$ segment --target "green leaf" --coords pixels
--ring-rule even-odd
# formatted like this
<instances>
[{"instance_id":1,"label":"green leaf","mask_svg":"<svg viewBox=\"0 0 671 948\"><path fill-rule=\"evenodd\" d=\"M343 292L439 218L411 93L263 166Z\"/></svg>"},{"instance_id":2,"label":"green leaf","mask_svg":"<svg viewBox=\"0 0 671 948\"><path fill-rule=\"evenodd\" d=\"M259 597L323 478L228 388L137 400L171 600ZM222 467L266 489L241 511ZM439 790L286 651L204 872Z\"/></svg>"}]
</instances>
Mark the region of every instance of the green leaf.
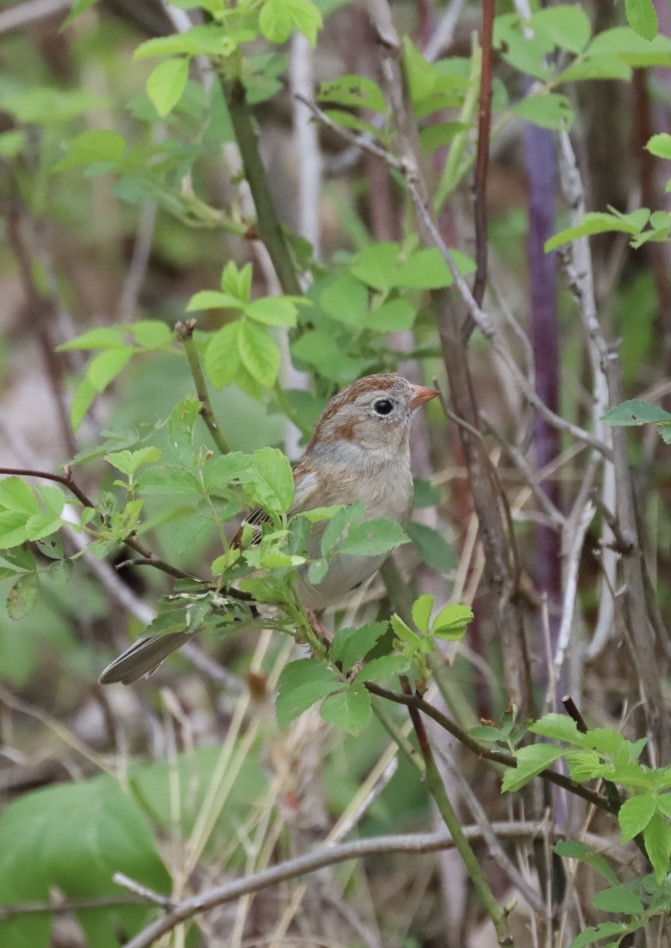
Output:
<instances>
[{"instance_id":1,"label":"green leaf","mask_svg":"<svg viewBox=\"0 0 671 948\"><path fill-rule=\"evenodd\" d=\"M115 131L109 130L89 130L66 142L67 154L53 166L53 171L62 171L67 169L101 162L118 163L124 155L126 148L126 141L122 135Z\"/></svg>"},{"instance_id":2,"label":"green leaf","mask_svg":"<svg viewBox=\"0 0 671 948\"><path fill-rule=\"evenodd\" d=\"M414 326L416 315L416 309L409 300L400 298L384 302L374 310L364 316L361 323L364 327L378 333L401 332L410 329Z\"/></svg>"},{"instance_id":3,"label":"green leaf","mask_svg":"<svg viewBox=\"0 0 671 948\"><path fill-rule=\"evenodd\" d=\"M65 505L65 496L63 491L58 487L49 485L40 487L40 497L43 503L46 507L51 515L59 518Z\"/></svg>"},{"instance_id":4,"label":"green leaf","mask_svg":"<svg viewBox=\"0 0 671 948\"><path fill-rule=\"evenodd\" d=\"M322 82L319 88L318 99L321 103L332 103L344 106L365 109L382 113L386 113L388 109L384 95L379 85L371 78L356 74L344 74L334 80Z\"/></svg>"},{"instance_id":5,"label":"green leaf","mask_svg":"<svg viewBox=\"0 0 671 948\"><path fill-rule=\"evenodd\" d=\"M368 624L358 628L349 628L339 629L334 638L330 651L332 659L340 663L345 674L351 670L355 663L363 659L388 629L388 622L382 621Z\"/></svg>"},{"instance_id":6,"label":"green leaf","mask_svg":"<svg viewBox=\"0 0 671 948\"><path fill-rule=\"evenodd\" d=\"M212 290L207 290L198 292L192 296L186 308L188 312L209 310L210 309L233 309L240 310L243 305L239 298L227 292Z\"/></svg>"},{"instance_id":7,"label":"green leaf","mask_svg":"<svg viewBox=\"0 0 671 948\"><path fill-rule=\"evenodd\" d=\"M573 840L564 840L556 843L554 848L558 855L568 858L580 859L609 881L613 885L618 885L619 881L617 876L605 856L600 853L593 852L587 845L579 841Z\"/></svg>"},{"instance_id":8,"label":"green leaf","mask_svg":"<svg viewBox=\"0 0 671 948\"><path fill-rule=\"evenodd\" d=\"M423 594L413 603L412 610L412 617L413 621L419 630L426 634L429 632L431 616L435 601L435 596L428 594Z\"/></svg>"},{"instance_id":9,"label":"green leaf","mask_svg":"<svg viewBox=\"0 0 671 948\"><path fill-rule=\"evenodd\" d=\"M639 927L638 923L634 928L624 923L616 922L605 922L595 926L584 929L571 943L570 948L585 948L596 943L604 940L608 937L615 936L618 938L617 945L622 937Z\"/></svg>"},{"instance_id":10,"label":"green leaf","mask_svg":"<svg viewBox=\"0 0 671 948\"><path fill-rule=\"evenodd\" d=\"M338 322L350 326L359 326L368 312L368 302L369 292L367 287L358 279L346 272L342 272L329 282L319 296L319 304L327 314Z\"/></svg>"},{"instance_id":11,"label":"green leaf","mask_svg":"<svg viewBox=\"0 0 671 948\"><path fill-rule=\"evenodd\" d=\"M29 485L19 477L15 476L4 477L0 482L0 507L13 511L29 515L38 512L39 508L37 498Z\"/></svg>"},{"instance_id":12,"label":"green leaf","mask_svg":"<svg viewBox=\"0 0 671 948\"><path fill-rule=\"evenodd\" d=\"M568 4L560 4L540 10L532 16L530 23L531 28L540 36L562 49L575 53L581 52L589 41L591 34L591 24L588 16L582 8Z\"/></svg>"},{"instance_id":13,"label":"green leaf","mask_svg":"<svg viewBox=\"0 0 671 948\"><path fill-rule=\"evenodd\" d=\"M31 572L20 577L12 587L8 595L6 604L9 617L14 620L20 619L29 614L37 602L39 594L39 575L35 572Z\"/></svg>"},{"instance_id":14,"label":"green leaf","mask_svg":"<svg viewBox=\"0 0 671 948\"><path fill-rule=\"evenodd\" d=\"M238 43L228 27L213 24L194 26L183 33L176 33L161 37L153 38L142 43L135 50L133 56L135 60L157 57L186 55L193 56L229 57L236 49Z\"/></svg>"},{"instance_id":15,"label":"green leaf","mask_svg":"<svg viewBox=\"0 0 671 948\"><path fill-rule=\"evenodd\" d=\"M671 851L671 828L665 818L656 812L644 830L644 842L646 850L654 871L657 882L661 884L669 874Z\"/></svg>"},{"instance_id":16,"label":"green leaf","mask_svg":"<svg viewBox=\"0 0 671 948\"><path fill-rule=\"evenodd\" d=\"M59 516L55 517L50 513L38 513L28 518L25 525L26 535L27 540L36 542L50 536L56 532L61 528L62 524Z\"/></svg>"},{"instance_id":17,"label":"green leaf","mask_svg":"<svg viewBox=\"0 0 671 948\"><path fill-rule=\"evenodd\" d=\"M473 618L473 610L468 606L457 604L450 604L443 608L434 619L432 626L432 632L434 636L452 641L460 640L464 636L467 627Z\"/></svg>"},{"instance_id":18,"label":"green leaf","mask_svg":"<svg viewBox=\"0 0 671 948\"><path fill-rule=\"evenodd\" d=\"M190 460L193 456L193 434L196 421L200 415L201 405L200 400L195 396L191 395L178 404L172 411L168 421L168 440L171 448L182 460Z\"/></svg>"},{"instance_id":19,"label":"green leaf","mask_svg":"<svg viewBox=\"0 0 671 948\"><path fill-rule=\"evenodd\" d=\"M572 126L575 118L570 101L567 97L561 94L541 91L532 93L515 106L513 110L516 114L540 127L548 129L558 129L564 126L569 130Z\"/></svg>"},{"instance_id":20,"label":"green leaf","mask_svg":"<svg viewBox=\"0 0 671 948\"><path fill-rule=\"evenodd\" d=\"M333 670L321 662L311 659L302 659L285 666L278 683L278 694L276 704L278 723L284 727L321 699L342 688L343 684Z\"/></svg>"},{"instance_id":21,"label":"green leaf","mask_svg":"<svg viewBox=\"0 0 671 948\"><path fill-rule=\"evenodd\" d=\"M283 452L270 446L257 450L252 457L256 499L263 507L275 513L286 514L293 503L294 497L294 483L293 474L289 460Z\"/></svg>"},{"instance_id":22,"label":"green leaf","mask_svg":"<svg viewBox=\"0 0 671 948\"><path fill-rule=\"evenodd\" d=\"M667 133L659 133L651 137L648 141L645 147L651 154L664 159L671 159L671 135Z\"/></svg>"},{"instance_id":23,"label":"green leaf","mask_svg":"<svg viewBox=\"0 0 671 948\"><path fill-rule=\"evenodd\" d=\"M238 267L234 260L229 260L224 267L221 276L221 289L240 304L245 305L250 302L253 277L253 268L251 263L247 263L241 268Z\"/></svg>"},{"instance_id":24,"label":"green leaf","mask_svg":"<svg viewBox=\"0 0 671 948\"><path fill-rule=\"evenodd\" d=\"M173 340L174 333L170 326L160 320L141 320L128 326L128 331L133 335L135 342L145 350L152 351L165 347L170 344Z\"/></svg>"},{"instance_id":25,"label":"green leaf","mask_svg":"<svg viewBox=\"0 0 671 948\"><path fill-rule=\"evenodd\" d=\"M348 506L341 506L332 516L325 530L321 540L321 554L326 557L331 553L343 535L345 531L361 523L365 512L365 506L362 502Z\"/></svg>"},{"instance_id":26,"label":"green leaf","mask_svg":"<svg viewBox=\"0 0 671 948\"><path fill-rule=\"evenodd\" d=\"M147 94L160 116L165 117L175 108L184 93L188 79L189 69L189 61L185 58L176 58L167 60L154 67L147 80L146 85Z\"/></svg>"},{"instance_id":27,"label":"green leaf","mask_svg":"<svg viewBox=\"0 0 671 948\"><path fill-rule=\"evenodd\" d=\"M406 532L417 548L421 558L426 565L440 573L447 574L455 570L458 563L458 558L453 548L438 531L426 525L412 521L406 528Z\"/></svg>"},{"instance_id":28,"label":"green leaf","mask_svg":"<svg viewBox=\"0 0 671 948\"><path fill-rule=\"evenodd\" d=\"M281 361L280 347L265 329L250 320L244 320L241 324L238 335L238 349L241 361L243 365L255 381L265 388L271 388L277 379Z\"/></svg>"},{"instance_id":29,"label":"green leaf","mask_svg":"<svg viewBox=\"0 0 671 948\"><path fill-rule=\"evenodd\" d=\"M454 281L452 274L443 256L437 248L430 248L417 251L406 261L396 268L393 285L398 287L422 289L438 289L452 285ZM453 256L461 272L471 272L471 261L466 255L457 253Z\"/></svg>"},{"instance_id":30,"label":"green leaf","mask_svg":"<svg viewBox=\"0 0 671 948\"><path fill-rule=\"evenodd\" d=\"M649 423L667 425L671 424L671 414L658 405L639 399L630 399L607 411L602 418L607 424L614 426L636 426Z\"/></svg>"},{"instance_id":31,"label":"green leaf","mask_svg":"<svg viewBox=\"0 0 671 948\"><path fill-rule=\"evenodd\" d=\"M135 451L124 450L119 452L114 452L104 456L104 460L121 472L131 478L142 465L158 462L161 459L162 453L158 447L146 447Z\"/></svg>"},{"instance_id":32,"label":"green leaf","mask_svg":"<svg viewBox=\"0 0 671 948\"><path fill-rule=\"evenodd\" d=\"M243 324L242 319L223 326L212 338L205 352L204 367L208 377L216 388L223 388L235 380L242 364L238 344L241 329Z\"/></svg>"},{"instance_id":33,"label":"green leaf","mask_svg":"<svg viewBox=\"0 0 671 948\"><path fill-rule=\"evenodd\" d=\"M339 727L353 735L358 735L369 723L372 713L370 696L364 685L356 683L342 692L331 695L324 700L320 713L325 720Z\"/></svg>"},{"instance_id":34,"label":"green leaf","mask_svg":"<svg viewBox=\"0 0 671 948\"><path fill-rule=\"evenodd\" d=\"M658 795L657 799L657 805L658 811L671 819L671 793L666 793Z\"/></svg>"},{"instance_id":35,"label":"green leaf","mask_svg":"<svg viewBox=\"0 0 671 948\"><path fill-rule=\"evenodd\" d=\"M580 733L574 720L567 715L550 713L532 724L529 728L531 732L550 739L563 741L580 747L585 746L585 741Z\"/></svg>"},{"instance_id":36,"label":"green leaf","mask_svg":"<svg viewBox=\"0 0 671 948\"><path fill-rule=\"evenodd\" d=\"M529 781L548 768L551 764L562 756L565 751L561 748L546 744L536 744L518 749L515 753L517 768L508 768L505 772L502 783L502 790L508 792L517 791L526 785Z\"/></svg>"},{"instance_id":37,"label":"green leaf","mask_svg":"<svg viewBox=\"0 0 671 948\"><path fill-rule=\"evenodd\" d=\"M379 242L367 246L356 255L350 265L350 272L365 284L377 290L388 291L396 285L395 281L397 268L397 262L400 250L399 244L391 242Z\"/></svg>"},{"instance_id":38,"label":"green leaf","mask_svg":"<svg viewBox=\"0 0 671 948\"><path fill-rule=\"evenodd\" d=\"M650 822L656 810L656 799L653 795L644 794L634 796L624 802L618 813L618 821L620 825L623 843L628 842L645 829Z\"/></svg>"},{"instance_id":39,"label":"green leaf","mask_svg":"<svg viewBox=\"0 0 671 948\"><path fill-rule=\"evenodd\" d=\"M644 227L650 212L643 209L643 214L633 219L631 214L625 217L619 217L613 214L601 213L594 212L585 214L581 223L573 227L568 228L555 235L546 242L544 248L546 253L551 251L562 245L578 238L612 231L636 234ZM637 224L638 220L643 220L639 227Z\"/></svg>"},{"instance_id":40,"label":"green leaf","mask_svg":"<svg viewBox=\"0 0 671 948\"><path fill-rule=\"evenodd\" d=\"M286 297L265 297L249 303L244 310L246 316L261 323L269 325L295 327L297 319L297 310L295 302Z\"/></svg>"},{"instance_id":41,"label":"green leaf","mask_svg":"<svg viewBox=\"0 0 671 948\"><path fill-rule=\"evenodd\" d=\"M373 659L365 665L357 677L357 680L366 681L375 681L406 673L412 664L411 657L403 655L386 655Z\"/></svg>"},{"instance_id":42,"label":"green leaf","mask_svg":"<svg viewBox=\"0 0 671 948\"><path fill-rule=\"evenodd\" d=\"M280 44L286 42L295 30L305 35L313 46L316 44L317 34L323 25L321 14L315 4L308 0L265 0L259 16L259 26L264 36L271 42Z\"/></svg>"},{"instance_id":43,"label":"green leaf","mask_svg":"<svg viewBox=\"0 0 671 948\"><path fill-rule=\"evenodd\" d=\"M626 885L618 885L603 890L597 893L593 900L594 906L602 911L632 915L644 913L644 907L639 895Z\"/></svg>"},{"instance_id":44,"label":"green leaf","mask_svg":"<svg viewBox=\"0 0 671 948\"><path fill-rule=\"evenodd\" d=\"M65 351L127 348L127 343L125 342L126 332L125 326L98 327L83 333L72 340L58 346L56 351L60 352Z\"/></svg>"},{"instance_id":45,"label":"green leaf","mask_svg":"<svg viewBox=\"0 0 671 948\"><path fill-rule=\"evenodd\" d=\"M423 644L425 640L409 627L401 617L394 613L390 619L393 631L400 642L405 644L411 652L422 649ZM401 649L405 655L409 652L407 648Z\"/></svg>"},{"instance_id":46,"label":"green leaf","mask_svg":"<svg viewBox=\"0 0 671 948\"><path fill-rule=\"evenodd\" d=\"M408 541L408 537L397 522L386 519L374 519L352 527L349 531L348 537L340 544L338 552L345 555L368 556L375 556L387 553Z\"/></svg>"},{"instance_id":47,"label":"green leaf","mask_svg":"<svg viewBox=\"0 0 671 948\"><path fill-rule=\"evenodd\" d=\"M418 478L414 478L414 507L419 508L432 507L439 503L441 498L440 490L428 481ZM413 525L409 523L407 530L408 534L412 536L409 528Z\"/></svg>"},{"instance_id":48,"label":"green leaf","mask_svg":"<svg viewBox=\"0 0 671 948\"><path fill-rule=\"evenodd\" d=\"M657 35L659 31L659 24L657 14L653 0L625 0L625 9L627 20L630 26L638 35L647 40L653 40Z\"/></svg>"},{"instance_id":49,"label":"green leaf","mask_svg":"<svg viewBox=\"0 0 671 948\"><path fill-rule=\"evenodd\" d=\"M170 878L158 855L152 826L140 803L112 777L103 775L92 779L63 783L26 793L6 807L0 818L0 903L28 900L48 900L52 891L57 890L67 899L113 897L119 893L112 878L116 871L121 871L151 888L167 893L170 889ZM83 930L82 943L103 948L118 944L120 931L128 939L148 922L147 907L135 905L75 913ZM52 919L46 914L35 927L31 922L20 937L15 922L2 922L3 946L50 945ZM161 775L166 786L167 775L164 770Z\"/></svg>"},{"instance_id":50,"label":"green leaf","mask_svg":"<svg viewBox=\"0 0 671 948\"><path fill-rule=\"evenodd\" d=\"M8 549L25 543L27 539L26 522L27 518L25 513L14 511L0 513L0 549Z\"/></svg>"}]
</instances>

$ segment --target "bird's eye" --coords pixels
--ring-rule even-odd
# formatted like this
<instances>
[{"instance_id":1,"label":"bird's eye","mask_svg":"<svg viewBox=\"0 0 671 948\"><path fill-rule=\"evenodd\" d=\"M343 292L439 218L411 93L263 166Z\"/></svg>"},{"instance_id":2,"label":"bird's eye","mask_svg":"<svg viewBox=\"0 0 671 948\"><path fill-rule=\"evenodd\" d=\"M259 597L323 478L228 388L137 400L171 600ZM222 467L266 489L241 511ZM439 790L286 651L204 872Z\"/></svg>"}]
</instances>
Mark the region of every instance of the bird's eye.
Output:
<instances>
[{"instance_id":1,"label":"bird's eye","mask_svg":"<svg viewBox=\"0 0 671 948\"><path fill-rule=\"evenodd\" d=\"M393 410L394 404L388 399L378 399L373 406L375 413L381 416L388 416Z\"/></svg>"}]
</instances>

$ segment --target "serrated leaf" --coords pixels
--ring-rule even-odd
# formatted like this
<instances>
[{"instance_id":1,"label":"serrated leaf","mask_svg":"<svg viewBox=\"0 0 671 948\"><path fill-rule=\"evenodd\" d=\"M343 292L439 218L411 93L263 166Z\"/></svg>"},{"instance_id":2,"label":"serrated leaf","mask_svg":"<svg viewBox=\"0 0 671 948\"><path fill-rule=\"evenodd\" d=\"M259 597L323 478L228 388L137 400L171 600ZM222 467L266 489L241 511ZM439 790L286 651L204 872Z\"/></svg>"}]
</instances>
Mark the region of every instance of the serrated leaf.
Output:
<instances>
[{"instance_id":1,"label":"serrated leaf","mask_svg":"<svg viewBox=\"0 0 671 948\"><path fill-rule=\"evenodd\" d=\"M630 399L607 411L601 418L608 424L614 426L636 426L649 423L671 425L671 414L656 404L639 399Z\"/></svg>"},{"instance_id":2,"label":"serrated leaf","mask_svg":"<svg viewBox=\"0 0 671 948\"><path fill-rule=\"evenodd\" d=\"M406 532L416 547L423 562L432 569L446 575L456 569L458 559L454 549L438 531L426 525L413 521L406 526Z\"/></svg>"},{"instance_id":3,"label":"serrated leaf","mask_svg":"<svg viewBox=\"0 0 671 948\"><path fill-rule=\"evenodd\" d=\"M502 783L502 791L511 792L518 790L543 771L564 754L563 749L552 745L544 744L536 744L518 749L515 753L517 768L508 768L504 775Z\"/></svg>"},{"instance_id":4,"label":"serrated leaf","mask_svg":"<svg viewBox=\"0 0 671 948\"><path fill-rule=\"evenodd\" d=\"M0 508L29 515L37 513L39 509L37 498L29 485L18 476L9 476L0 480Z\"/></svg>"},{"instance_id":5,"label":"serrated leaf","mask_svg":"<svg viewBox=\"0 0 671 948\"><path fill-rule=\"evenodd\" d=\"M335 672L327 666L313 659L301 659L286 666L279 679L276 706L278 722L282 727L287 725L319 700L343 687Z\"/></svg>"},{"instance_id":6,"label":"serrated leaf","mask_svg":"<svg viewBox=\"0 0 671 948\"><path fill-rule=\"evenodd\" d=\"M390 619L394 633L399 640L406 645L413 651L417 649L421 648L423 640L420 636L407 625L401 617L394 613Z\"/></svg>"},{"instance_id":7,"label":"serrated leaf","mask_svg":"<svg viewBox=\"0 0 671 948\"><path fill-rule=\"evenodd\" d=\"M349 628L339 629L335 636L330 650L330 654L334 661L340 662L344 673L348 673L357 661L362 660L388 629L388 623L383 621L368 624L358 628Z\"/></svg>"},{"instance_id":8,"label":"serrated leaf","mask_svg":"<svg viewBox=\"0 0 671 948\"><path fill-rule=\"evenodd\" d=\"M187 312L200 311L212 309L235 309L240 310L243 304L238 298L227 292L212 290L207 290L198 292L192 296L187 305Z\"/></svg>"},{"instance_id":9,"label":"serrated leaf","mask_svg":"<svg viewBox=\"0 0 671 948\"><path fill-rule=\"evenodd\" d=\"M665 818L658 813L654 813L643 833L645 848L653 868L656 880L660 885L669 874L671 851L671 827Z\"/></svg>"},{"instance_id":10,"label":"serrated leaf","mask_svg":"<svg viewBox=\"0 0 671 948\"><path fill-rule=\"evenodd\" d=\"M434 619L431 630L433 635L443 639L454 641L461 639L465 633L468 625L473 619L473 611L469 606L458 604L450 604L442 609Z\"/></svg>"},{"instance_id":11,"label":"serrated leaf","mask_svg":"<svg viewBox=\"0 0 671 948\"><path fill-rule=\"evenodd\" d=\"M386 519L377 519L368 521L350 528L347 539L340 544L338 552L345 555L368 556L382 555L409 541L408 537L399 524L394 521Z\"/></svg>"},{"instance_id":12,"label":"serrated leaf","mask_svg":"<svg viewBox=\"0 0 671 948\"><path fill-rule=\"evenodd\" d=\"M0 549L7 549L21 545L27 540L26 523L27 518L25 513L13 511L0 513Z\"/></svg>"},{"instance_id":13,"label":"serrated leaf","mask_svg":"<svg viewBox=\"0 0 671 948\"><path fill-rule=\"evenodd\" d=\"M39 595L39 576L35 571L21 576L11 588L7 598L6 606L9 617L14 620L20 619L28 615L35 605Z\"/></svg>"},{"instance_id":14,"label":"serrated leaf","mask_svg":"<svg viewBox=\"0 0 671 948\"><path fill-rule=\"evenodd\" d=\"M602 911L635 915L643 913L644 907L639 895L626 885L619 885L603 890L597 893L593 900L594 906Z\"/></svg>"},{"instance_id":15,"label":"serrated leaf","mask_svg":"<svg viewBox=\"0 0 671 948\"><path fill-rule=\"evenodd\" d=\"M419 630L424 633L428 633L430 625L430 621L435 601L435 597L430 594L422 594L413 604L411 613L413 621Z\"/></svg>"},{"instance_id":16,"label":"serrated leaf","mask_svg":"<svg viewBox=\"0 0 671 948\"><path fill-rule=\"evenodd\" d=\"M238 340L243 321L239 320L224 326L212 337L205 352L204 365L208 377L215 387L222 388L228 385L236 379L241 365L241 358L238 346Z\"/></svg>"},{"instance_id":17,"label":"serrated leaf","mask_svg":"<svg viewBox=\"0 0 671 948\"><path fill-rule=\"evenodd\" d=\"M63 526L59 517L54 518L51 513L38 513L28 518L25 525L27 540L34 542L45 538L55 533Z\"/></svg>"},{"instance_id":18,"label":"serrated leaf","mask_svg":"<svg viewBox=\"0 0 671 948\"><path fill-rule=\"evenodd\" d=\"M201 406L200 400L192 394L178 404L173 410L168 421L168 440L171 448L180 458L189 459L193 456L193 434L196 421L200 414Z\"/></svg>"},{"instance_id":19,"label":"serrated leaf","mask_svg":"<svg viewBox=\"0 0 671 948\"><path fill-rule=\"evenodd\" d=\"M585 746L585 742L582 736L578 730L575 721L567 715L563 715L554 713L546 714L542 719L533 723L529 728L531 732L550 739L564 741L580 747Z\"/></svg>"},{"instance_id":20,"label":"serrated leaf","mask_svg":"<svg viewBox=\"0 0 671 948\"><path fill-rule=\"evenodd\" d=\"M372 713L370 695L363 685L354 684L344 691L330 696L325 699L321 708L321 716L327 721L339 727L353 735L358 735L369 723Z\"/></svg>"},{"instance_id":21,"label":"serrated leaf","mask_svg":"<svg viewBox=\"0 0 671 948\"><path fill-rule=\"evenodd\" d=\"M605 922L595 926L584 929L571 943L570 948L585 948L603 940L608 937L615 936L620 938L633 930L630 926L624 923L616 922ZM638 923L634 928L639 928Z\"/></svg>"},{"instance_id":22,"label":"serrated leaf","mask_svg":"<svg viewBox=\"0 0 671 948\"><path fill-rule=\"evenodd\" d=\"M293 301L284 297L267 297L250 302L244 310L246 316L263 324L269 325L295 327L297 320L297 307Z\"/></svg>"},{"instance_id":23,"label":"serrated leaf","mask_svg":"<svg viewBox=\"0 0 671 948\"><path fill-rule=\"evenodd\" d=\"M561 231L545 242L544 248L546 253L556 249L564 244L581 237L590 236L608 232L623 232L635 235L646 225L643 217L649 216L649 212L644 209L644 214L632 220L630 216L624 218L601 212L592 212L585 214L581 223Z\"/></svg>"},{"instance_id":24,"label":"serrated leaf","mask_svg":"<svg viewBox=\"0 0 671 948\"><path fill-rule=\"evenodd\" d=\"M326 527L321 540L321 552L324 557L328 556L332 551L347 529L355 526L361 522L365 512L365 506L362 502L348 506L343 506L334 513Z\"/></svg>"},{"instance_id":25,"label":"serrated leaf","mask_svg":"<svg viewBox=\"0 0 671 948\"><path fill-rule=\"evenodd\" d=\"M268 332L252 321L245 319L241 324L238 336L238 349L242 363L253 379L265 388L271 388L277 379L281 362L281 353L278 345Z\"/></svg>"},{"instance_id":26,"label":"serrated leaf","mask_svg":"<svg viewBox=\"0 0 671 948\"><path fill-rule=\"evenodd\" d=\"M364 316L361 323L366 329L379 333L400 332L411 329L415 322L417 312L415 306L407 299L399 298L384 302L374 310Z\"/></svg>"},{"instance_id":27,"label":"serrated leaf","mask_svg":"<svg viewBox=\"0 0 671 948\"><path fill-rule=\"evenodd\" d=\"M373 659L365 665L357 677L357 680L366 681L376 681L407 672L411 665L411 658L404 655L387 655Z\"/></svg>"},{"instance_id":28,"label":"serrated leaf","mask_svg":"<svg viewBox=\"0 0 671 948\"><path fill-rule=\"evenodd\" d=\"M553 130L565 126L569 131L572 126L575 118L572 106L569 99L560 93L536 92L528 96L515 106L513 110L516 114L540 127Z\"/></svg>"},{"instance_id":29,"label":"serrated leaf","mask_svg":"<svg viewBox=\"0 0 671 948\"><path fill-rule=\"evenodd\" d=\"M275 448L267 447L258 450L252 455L256 497L257 501L265 508L277 513L284 514L288 512L293 502L294 496L294 483L293 474L289 460L284 453Z\"/></svg>"},{"instance_id":30,"label":"serrated leaf","mask_svg":"<svg viewBox=\"0 0 671 948\"><path fill-rule=\"evenodd\" d=\"M656 798L647 794L642 794L631 797L623 803L618 813L618 821L620 825L623 843L628 842L645 829L650 822L656 810Z\"/></svg>"},{"instance_id":31,"label":"serrated leaf","mask_svg":"<svg viewBox=\"0 0 671 948\"><path fill-rule=\"evenodd\" d=\"M331 318L344 325L353 326L361 325L368 311L369 290L359 279L344 271L331 280L319 296L319 303L322 308Z\"/></svg>"},{"instance_id":32,"label":"serrated leaf","mask_svg":"<svg viewBox=\"0 0 671 948\"><path fill-rule=\"evenodd\" d=\"M395 285L395 279L400 248L397 243L389 242L377 242L366 247L356 255L350 265L350 272L363 283L377 290L388 291Z\"/></svg>"}]
</instances>

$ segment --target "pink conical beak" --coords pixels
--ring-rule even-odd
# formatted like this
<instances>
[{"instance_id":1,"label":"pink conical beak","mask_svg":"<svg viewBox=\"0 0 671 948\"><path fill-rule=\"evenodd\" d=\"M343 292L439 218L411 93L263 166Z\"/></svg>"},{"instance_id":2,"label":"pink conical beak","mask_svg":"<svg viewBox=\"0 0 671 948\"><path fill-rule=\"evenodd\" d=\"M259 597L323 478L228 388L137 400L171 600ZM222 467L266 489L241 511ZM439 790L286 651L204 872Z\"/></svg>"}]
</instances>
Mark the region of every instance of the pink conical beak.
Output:
<instances>
[{"instance_id":1,"label":"pink conical beak","mask_svg":"<svg viewBox=\"0 0 671 948\"><path fill-rule=\"evenodd\" d=\"M413 393L409 403L412 410L416 409L427 402L440 395L439 391L435 389L416 385L412 385Z\"/></svg>"}]
</instances>

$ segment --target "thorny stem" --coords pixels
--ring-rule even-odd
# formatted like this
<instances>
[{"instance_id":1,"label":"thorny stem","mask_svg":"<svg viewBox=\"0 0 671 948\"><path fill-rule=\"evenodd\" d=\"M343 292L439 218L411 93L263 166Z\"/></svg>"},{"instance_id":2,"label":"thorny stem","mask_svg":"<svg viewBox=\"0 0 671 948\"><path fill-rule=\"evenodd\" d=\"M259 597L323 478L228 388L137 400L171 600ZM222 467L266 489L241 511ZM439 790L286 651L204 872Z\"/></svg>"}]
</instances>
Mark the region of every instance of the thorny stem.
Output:
<instances>
[{"instance_id":1,"label":"thorny stem","mask_svg":"<svg viewBox=\"0 0 671 948\"><path fill-rule=\"evenodd\" d=\"M481 758L510 767L517 767L516 757L504 751L493 750L479 743L463 728L417 694L403 694L383 688L369 681L365 687L372 694L423 712L456 738L461 743ZM538 775L544 780L559 786L584 799L603 810L614 813L618 812L604 796L581 785L564 775L551 770L544 770Z\"/></svg>"},{"instance_id":2,"label":"thorny stem","mask_svg":"<svg viewBox=\"0 0 671 948\"><path fill-rule=\"evenodd\" d=\"M465 835L459 818L451 803L436 763L422 717L417 707L409 706L409 712L425 764L425 784L437 807L484 905L491 918L501 945L512 945L513 941L509 933L506 914L496 899L472 848ZM412 696L411 687L407 676L401 676L401 685L406 696Z\"/></svg>"},{"instance_id":3,"label":"thorny stem","mask_svg":"<svg viewBox=\"0 0 671 948\"><path fill-rule=\"evenodd\" d=\"M487 253L488 249L487 228L486 188L488 171L491 121L493 35L495 0L484 0L483 4L481 45L482 51L482 64L480 82L480 94L478 116L478 134L474 186L474 218L477 267L473 287L473 296L478 305L482 305L487 277Z\"/></svg>"},{"instance_id":4,"label":"thorny stem","mask_svg":"<svg viewBox=\"0 0 671 948\"><path fill-rule=\"evenodd\" d=\"M290 252L276 212L265 169L259 152L256 133L243 82L238 78L231 80L219 76L243 163L245 175L253 196L257 214L256 228L270 255L281 286L286 294L301 295L301 289Z\"/></svg>"},{"instance_id":5,"label":"thorny stem","mask_svg":"<svg viewBox=\"0 0 671 948\"><path fill-rule=\"evenodd\" d=\"M216 419L209 396L199 356L193 340L193 334L196 327L196 320L191 319L176 323L175 328L177 337L184 347L185 352L196 389L196 393L200 402L200 413L207 427L216 446L222 454L227 454L230 450L225 437Z\"/></svg>"}]
</instances>

